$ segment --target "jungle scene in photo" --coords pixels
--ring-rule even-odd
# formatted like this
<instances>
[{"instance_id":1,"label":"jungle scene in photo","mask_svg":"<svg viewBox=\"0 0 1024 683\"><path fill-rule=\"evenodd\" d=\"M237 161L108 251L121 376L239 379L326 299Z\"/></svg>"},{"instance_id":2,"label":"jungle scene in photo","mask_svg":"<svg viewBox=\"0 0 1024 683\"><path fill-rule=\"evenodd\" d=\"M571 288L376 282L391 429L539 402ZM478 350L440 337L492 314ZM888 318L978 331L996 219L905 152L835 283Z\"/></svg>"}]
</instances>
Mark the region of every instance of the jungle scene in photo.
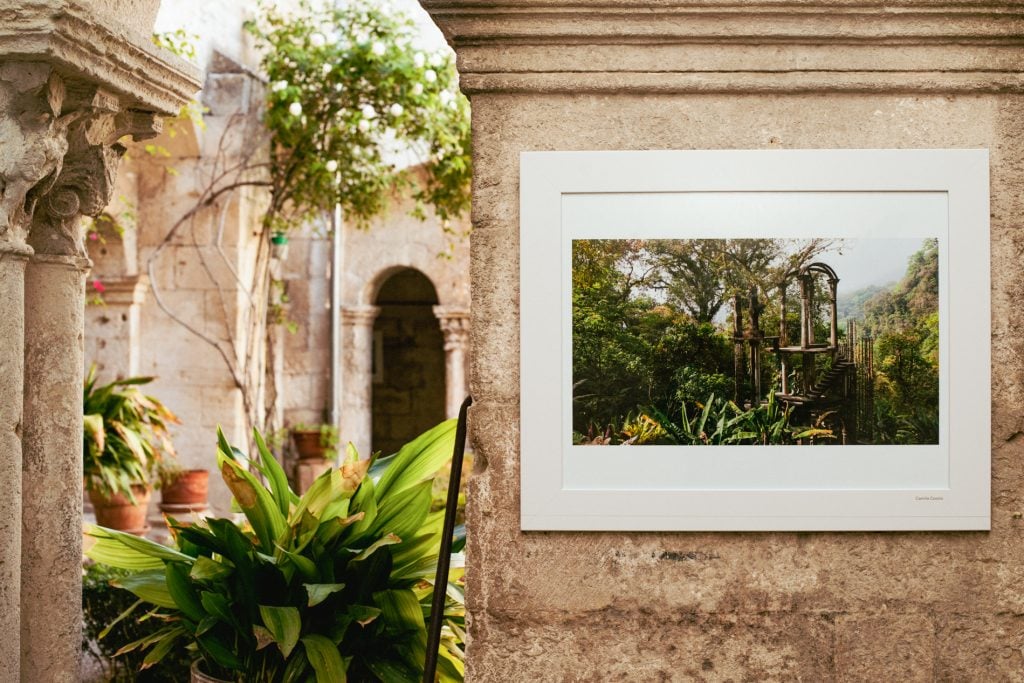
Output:
<instances>
[{"instance_id":1,"label":"jungle scene in photo","mask_svg":"<svg viewBox=\"0 0 1024 683\"><path fill-rule=\"evenodd\" d=\"M580 445L776 445L939 444L939 247L934 238L757 239L578 239L572 241L572 372L573 444Z\"/></svg>"}]
</instances>

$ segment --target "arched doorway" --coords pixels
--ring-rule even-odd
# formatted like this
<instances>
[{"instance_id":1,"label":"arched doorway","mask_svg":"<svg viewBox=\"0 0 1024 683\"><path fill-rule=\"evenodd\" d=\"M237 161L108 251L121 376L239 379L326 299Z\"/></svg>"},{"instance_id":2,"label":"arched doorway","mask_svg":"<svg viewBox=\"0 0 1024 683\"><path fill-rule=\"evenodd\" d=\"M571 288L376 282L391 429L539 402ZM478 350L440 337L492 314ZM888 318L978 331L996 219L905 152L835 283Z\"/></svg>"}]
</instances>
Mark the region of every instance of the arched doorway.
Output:
<instances>
[{"instance_id":1,"label":"arched doorway","mask_svg":"<svg viewBox=\"0 0 1024 683\"><path fill-rule=\"evenodd\" d=\"M396 272L386 279L380 287L375 303L380 308L373 328L372 449L386 455L395 452L400 446L424 431L445 419L445 359L442 333L433 308L438 302L436 289L429 279L418 270L408 268Z\"/></svg>"}]
</instances>

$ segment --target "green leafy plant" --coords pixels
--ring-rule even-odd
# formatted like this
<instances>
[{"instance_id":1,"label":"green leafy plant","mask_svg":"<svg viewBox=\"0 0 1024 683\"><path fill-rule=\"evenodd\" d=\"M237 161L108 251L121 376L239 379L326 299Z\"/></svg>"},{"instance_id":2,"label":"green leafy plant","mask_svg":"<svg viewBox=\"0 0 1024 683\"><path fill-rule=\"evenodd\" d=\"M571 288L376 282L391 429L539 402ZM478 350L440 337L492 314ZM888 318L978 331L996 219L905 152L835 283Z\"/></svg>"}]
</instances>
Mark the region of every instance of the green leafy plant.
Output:
<instances>
[{"instance_id":1,"label":"green leafy plant","mask_svg":"<svg viewBox=\"0 0 1024 683\"><path fill-rule=\"evenodd\" d=\"M165 547L137 537L97 527L87 532L95 541L87 553L94 560L130 572L115 582L140 598L124 617L143 604L152 608L150 615L166 624L158 632L121 648L123 652L146 651L142 666L151 666L185 643L202 657L208 674L241 681L384 681L388 683L421 680L426 646L426 627L444 513L430 511L433 476L450 459L456 421L450 420L426 432L386 459L360 460L352 448L341 468L326 471L301 498L288 488L285 473L256 432L257 458L246 462L219 432L218 460L222 476L249 524L241 529L229 520L212 518L188 527L170 520L177 547ZM462 680L463 595L457 583L447 584L446 631L440 651L439 680ZM461 557L454 557L455 575L461 574ZM264 486L250 468L269 483Z\"/></svg>"},{"instance_id":2,"label":"green leafy plant","mask_svg":"<svg viewBox=\"0 0 1024 683\"><path fill-rule=\"evenodd\" d=\"M361 225L384 210L394 190L412 188L421 211L429 203L443 222L465 211L469 203L468 183L471 176L468 101L458 92L456 71L450 55L424 52L413 46L414 25L407 16L367 0L338 4L316 4L302 0L294 11L280 12L273 3L263 3L258 19L245 23L263 53L262 66L270 82L265 122L273 137L270 157L271 207L267 214L271 230L282 232L340 204L347 217ZM409 157L422 162L422 177L415 179L409 169Z\"/></svg>"},{"instance_id":3,"label":"green leafy plant","mask_svg":"<svg viewBox=\"0 0 1024 683\"><path fill-rule=\"evenodd\" d=\"M92 365L85 379L83 395L83 437L84 449L83 470L86 488L107 496L124 492L133 502L132 485L147 486L158 482L162 468L173 469L176 456L167 426L178 421L175 415L158 400L144 394L138 387L152 381L153 377L135 377L118 380L102 386L96 384L96 366Z\"/></svg>"},{"instance_id":4,"label":"green leafy plant","mask_svg":"<svg viewBox=\"0 0 1024 683\"><path fill-rule=\"evenodd\" d=\"M82 604L83 626L82 650L107 668L107 680L111 683L177 683L188 680L191 661L185 651L171 651L160 663L139 671L144 655L136 651L114 656L122 647L141 638L150 636L163 627L164 623L157 619L119 619L117 618L137 600L131 593L114 586L110 583L124 577L128 572L89 562L83 568Z\"/></svg>"}]
</instances>

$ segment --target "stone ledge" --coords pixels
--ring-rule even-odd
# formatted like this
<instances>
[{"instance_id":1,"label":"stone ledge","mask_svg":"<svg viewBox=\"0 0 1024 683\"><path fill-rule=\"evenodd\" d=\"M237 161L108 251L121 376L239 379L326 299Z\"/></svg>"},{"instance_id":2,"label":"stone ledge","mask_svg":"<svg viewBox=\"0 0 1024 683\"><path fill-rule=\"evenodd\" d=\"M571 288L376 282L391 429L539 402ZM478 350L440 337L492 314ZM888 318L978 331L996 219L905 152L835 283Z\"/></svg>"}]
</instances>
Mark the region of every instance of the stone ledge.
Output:
<instances>
[{"instance_id":1,"label":"stone ledge","mask_svg":"<svg viewBox=\"0 0 1024 683\"><path fill-rule=\"evenodd\" d=\"M71 80L98 82L124 98L125 108L149 111L164 115L174 115L200 88L199 72L194 66L151 43L148 36L136 35L110 27L80 0L42 0L24 4L0 5L0 52L6 62L27 61L47 61Z\"/></svg>"}]
</instances>

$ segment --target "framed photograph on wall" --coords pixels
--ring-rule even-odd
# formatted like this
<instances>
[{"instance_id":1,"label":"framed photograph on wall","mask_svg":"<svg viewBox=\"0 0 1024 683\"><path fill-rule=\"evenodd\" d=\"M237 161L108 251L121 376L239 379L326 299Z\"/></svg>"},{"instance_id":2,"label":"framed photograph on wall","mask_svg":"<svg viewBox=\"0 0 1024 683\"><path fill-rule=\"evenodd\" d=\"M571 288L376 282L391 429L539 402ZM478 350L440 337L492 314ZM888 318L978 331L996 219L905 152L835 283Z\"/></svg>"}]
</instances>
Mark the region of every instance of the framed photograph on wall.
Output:
<instances>
[{"instance_id":1,"label":"framed photograph on wall","mask_svg":"<svg viewBox=\"0 0 1024 683\"><path fill-rule=\"evenodd\" d=\"M521 526L525 530L831 530L989 529L990 519L990 354L988 153L984 150L774 150L758 151L524 152L521 156Z\"/></svg>"}]
</instances>

